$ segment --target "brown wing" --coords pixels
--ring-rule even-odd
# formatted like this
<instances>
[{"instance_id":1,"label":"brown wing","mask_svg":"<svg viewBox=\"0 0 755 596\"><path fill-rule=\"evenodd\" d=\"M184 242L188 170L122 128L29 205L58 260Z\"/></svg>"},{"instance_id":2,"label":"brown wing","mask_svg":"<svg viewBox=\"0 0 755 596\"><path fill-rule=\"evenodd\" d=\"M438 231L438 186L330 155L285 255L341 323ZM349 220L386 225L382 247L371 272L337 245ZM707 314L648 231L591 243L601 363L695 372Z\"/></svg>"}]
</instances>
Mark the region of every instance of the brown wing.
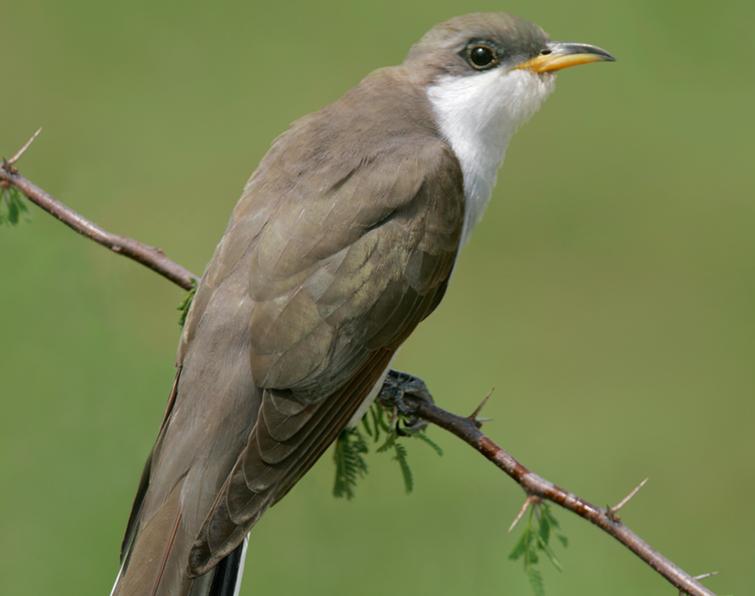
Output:
<instances>
[{"instance_id":1,"label":"brown wing","mask_svg":"<svg viewBox=\"0 0 755 596\"><path fill-rule=\"evenodd\" d=\"M251 318L251 374L263 392L260 410L246 446L220 492L192 550L191 568L201 574L234 549L265 509L282 497L334 440L382 376L395 350L441 299L455 259L463 216L460 174L444 143L426 142L418 153L391 152L364 163L328 190L326 196L304 206L294 201L281 207L259 237L249 257L252 263L250 287L254 305Z\"/></svg>"}]
</instances>

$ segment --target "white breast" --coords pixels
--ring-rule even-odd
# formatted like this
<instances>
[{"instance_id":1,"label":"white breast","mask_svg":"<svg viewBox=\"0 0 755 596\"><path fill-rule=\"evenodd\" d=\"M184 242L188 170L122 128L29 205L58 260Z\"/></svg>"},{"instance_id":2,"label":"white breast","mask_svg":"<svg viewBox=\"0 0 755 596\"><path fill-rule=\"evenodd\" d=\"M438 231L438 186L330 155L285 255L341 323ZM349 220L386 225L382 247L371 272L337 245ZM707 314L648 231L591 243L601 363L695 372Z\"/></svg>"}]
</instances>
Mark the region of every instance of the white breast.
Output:
<instances>
[{"instance_id":1,"label":"white breast","mask_svg":"<svg viewBox=\"0 0 755 596\"><path fill-rule=\"evenodd\" d=\"M522 70L505 71L500 68L466 76L444 77L428 88L428 96L432 105L439 129L457 156L463 173L466 204L462 244L467 241L472 230L481 218L496 182L497 172L502 162L510 139L519 126L534 114L554 88L554 77L549 75L543 76Z\"/></svg>"}]
</instances>

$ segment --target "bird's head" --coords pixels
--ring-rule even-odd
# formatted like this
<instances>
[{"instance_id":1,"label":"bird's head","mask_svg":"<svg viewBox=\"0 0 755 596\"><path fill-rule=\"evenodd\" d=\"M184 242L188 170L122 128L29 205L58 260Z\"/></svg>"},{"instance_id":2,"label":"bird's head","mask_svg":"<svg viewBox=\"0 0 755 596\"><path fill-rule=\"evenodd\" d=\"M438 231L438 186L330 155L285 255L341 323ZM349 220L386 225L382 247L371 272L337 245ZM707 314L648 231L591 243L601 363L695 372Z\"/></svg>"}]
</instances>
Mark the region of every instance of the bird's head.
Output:
<instances>
[{"instance_id":1,"label":"bird's head","mask_svg":"<svg viewBox=\"0 0 755 596\"><path fill-rule=\"evenodd\" d=\"M538 109L553 88L555 72L575 65L615 60L609 53L595 46L579 43L552 42L540 27L526 20L504 13L477 13L454 18L433 28L412 48L405 62L407 70L427 87L435 108L450 113L453 118L467 126L485 129L492 127L507 136Z\"/></svg>"}]
</instances>

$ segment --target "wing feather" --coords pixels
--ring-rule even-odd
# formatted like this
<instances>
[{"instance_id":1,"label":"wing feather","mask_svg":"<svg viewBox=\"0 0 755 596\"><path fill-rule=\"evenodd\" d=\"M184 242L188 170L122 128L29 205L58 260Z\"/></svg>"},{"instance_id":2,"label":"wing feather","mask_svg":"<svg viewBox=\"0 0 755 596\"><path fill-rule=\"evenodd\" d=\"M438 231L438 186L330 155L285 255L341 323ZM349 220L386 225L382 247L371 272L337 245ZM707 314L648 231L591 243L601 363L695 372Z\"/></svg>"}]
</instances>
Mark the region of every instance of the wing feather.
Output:
<instances>
[{"instance_id":1,"label":"wing feather","mask_svg":"<svg viewBox=\"0 0 755 596\"><path fill-rule=\"evenodd\" d=\"M453 161L450 168L439 168L435 161L451 159L444 145L436 143L419 154L394 155L392 160L371 162L369 171L358 171L328 189L339 196L310 204L311 221L292 208L295 223L287 228L292 240L284 242L281 227L272 224L259 236L259 243L282 244L278 249L271 246L253 252L250 290L254 305L251 317L251 364L254 377L263 394L257 420L248 441L216 499L191 552L192 572L201 574L233 550L261 514L288 491L329 446L381 378L396 349L440 300L455 260L463 216L459 177L445 180L434 172L455 170ZM383 191L412 193L384 200L379 210ZM353 211L344 227L342 219L349 208ZM316 234L307 236L316 221ZM322 236L321 229L333 231L329 236ZM317 244L326 237L326 248ZM410 179L395 180L398 174Z\"/></svg>"}]
</instances>

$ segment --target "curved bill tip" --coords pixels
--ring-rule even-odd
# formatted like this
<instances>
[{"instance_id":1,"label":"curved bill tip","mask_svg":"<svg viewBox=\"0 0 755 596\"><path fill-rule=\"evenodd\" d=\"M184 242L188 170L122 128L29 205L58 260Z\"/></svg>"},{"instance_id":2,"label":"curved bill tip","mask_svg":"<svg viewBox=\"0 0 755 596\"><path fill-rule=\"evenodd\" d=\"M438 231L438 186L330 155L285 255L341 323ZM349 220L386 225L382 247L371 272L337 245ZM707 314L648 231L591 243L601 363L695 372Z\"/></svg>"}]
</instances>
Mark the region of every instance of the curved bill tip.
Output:
<instances>
[{"instance_id":1,"label":"curved bill tip","mask_svg":"<svg viewBox=\"0 0 755 596\"><path fill-rule=\"evenodd\" d=\"M614 56L605 50L596 46L588 44L565 42L549 42L541 54L517 66L516 68L529 70L536 73L554 72L569 67L597 62L612 62L616 60Z\"/></svg>"}]
</instances>

